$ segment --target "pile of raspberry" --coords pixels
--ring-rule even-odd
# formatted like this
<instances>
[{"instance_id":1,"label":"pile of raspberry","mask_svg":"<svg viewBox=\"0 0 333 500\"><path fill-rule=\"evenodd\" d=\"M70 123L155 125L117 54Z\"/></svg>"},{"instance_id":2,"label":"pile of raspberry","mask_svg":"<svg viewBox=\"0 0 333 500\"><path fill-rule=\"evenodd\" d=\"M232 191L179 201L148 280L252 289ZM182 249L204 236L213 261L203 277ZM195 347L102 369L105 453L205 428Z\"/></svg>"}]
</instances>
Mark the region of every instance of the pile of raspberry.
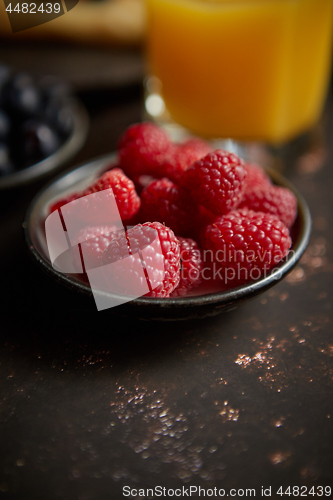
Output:
<instances>
[{"instance_id":1,"label":"pile of raspberry","mask_svg":"<svg viewBox=\"0 0 333 500\"><path fill-rule=\"evenodd\" d=\"M234 154L220 149L213 151L210 145L201 139L192 139L180 144L173 143L164 131L152 123L140 123L129 127L119 141L117 162L83 192L73 194L56 202L49 212L65 208L74 213L79 200L90 194L97 194L111 188L125 229L121 234L109 223L109 214L99 209L97 202L81 203L78 212L88 222L77 237L84 249L85 265L91 268L105 265L116 260L121 261L128 249L129 241L135 240L136 253L129 251L133 259L133 280L136 275L135 266L145 266L145 274L149 287L147 296L162 297L174 297L188 294L206 280L220 281L221 287L231 287L262 278L287 256L291 245L290 230L297 216L297 201L291 190L273 185L264 170L257 165L246 163ZM149 281L154 260L151 248L147 263L142 257L144 247L149 244L146 231L154 230L160 245L159 263L164 266L164 275L157 284ZM126 248L126 252L120 256L119 248Z\"/></svg>"}]
</instances>

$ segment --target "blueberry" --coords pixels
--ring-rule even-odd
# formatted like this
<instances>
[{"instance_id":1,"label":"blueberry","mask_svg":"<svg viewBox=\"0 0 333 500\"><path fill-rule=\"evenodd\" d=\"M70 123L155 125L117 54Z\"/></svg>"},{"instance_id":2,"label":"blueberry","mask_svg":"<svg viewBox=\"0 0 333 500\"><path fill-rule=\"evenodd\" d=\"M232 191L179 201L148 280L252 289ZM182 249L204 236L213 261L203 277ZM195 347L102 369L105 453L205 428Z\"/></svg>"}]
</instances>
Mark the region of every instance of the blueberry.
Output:
<instances>
[{"instance_id":1,"label":"blueberry","mask_svg":"<svg viewBox=\"0 0 333 500\"><path fill-rule=\"evenodd\" d=\"M39 160L45 158L55 152L59 148L60 142L58 135L46 123L36 120L29 120L23 124L22 130L23 152L25 160Z\"/></svg>"},{"instance_id":2,"label":"blueberry","mask_svg":"<svg viewBox=\"0 0 333 500\"><path fill-rule=\"evenodd\" d=\"M0 177L7 175L11 173L15 170L13 165L10 159L8 148L6 144L0 142Z\"/></svg>"},{"instance_id":3,"label":"blueberry","mask_svg":"<svg viewBox=\"0 0 333 500\"><path fill-rule=\"evenodd\" d=\"M44 106L43 115L45 119L50 125L55 127L58 133L64 138L68 137L72 131L74 126L71 99L71 89L69 85L53 78L44 79L42 84L44 99Z\"/></svg>"},{"instance_id":4,"label":"blueberry","mask_svg":"<svg viewBox=\"0 0 333 500\"><path fill-rule=\"evenodd\" d=\"M39 90L30 76L24 73L17 74L6 83L3 89L4 107L10 111L23 116L28 116L35 115L39 112L41 105L41 95Z\"/></svg>"},{"instance_id":5,"label":"blueberry","mask_svg":"<svg viewBox=\"0 0 333 500\"><path fill-rule=\"evenodd\" d=\"M74 127L74 119L72 107L68 104L59 106L55 103L50 103L45 110L45 118L50 125L54 127L61 137L66 138L70 135Z\"/></svg>"},{"instance_id":6,"label":"blueberry","mask_svg":"<svg viewBox=\"0 0 333 500\"><path fill-rule=\"evenodd\" d=\"M4 140L8 137L10 130L10 121L6 113L1 109L0 110L0 141Z\"/></svg>"}]
</instances>

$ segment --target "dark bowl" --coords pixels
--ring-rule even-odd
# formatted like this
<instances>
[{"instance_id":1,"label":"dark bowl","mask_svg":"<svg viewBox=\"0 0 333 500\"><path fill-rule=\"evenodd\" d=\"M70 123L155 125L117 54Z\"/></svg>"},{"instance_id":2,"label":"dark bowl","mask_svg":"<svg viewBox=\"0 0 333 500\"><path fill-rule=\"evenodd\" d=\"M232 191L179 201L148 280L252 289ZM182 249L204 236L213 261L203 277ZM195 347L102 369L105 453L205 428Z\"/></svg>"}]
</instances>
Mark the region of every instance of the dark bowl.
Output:
<instances>
[{"instance_id":1,"label":"dark bowl","mask_svg":"<svg viewBox=\"0 0 333 500\"><path fill-rule=\"evenodd\" d=\"M89 120L88 115L84 107L77 99L73 98L70 105L74 123L73 130L68 138L54 153L37 163L8 175L0 177L0 190L15 188L19 186L34 182L43 177L51 174L59 169L79 151L83 145L86 139L89 127Z\"/></svg>"},{"instance_id":2,"label":"dark bowl","mask_svg":"<svg viewBox=\"0 0 333 500\"><path fill-rule=\"evenodd\" d=\"M197 295L173 298L154 298L142 297L108 310L109 312L148 320L182 320L200 318L211 316L234 309L244 301L256 296L278 283L282 279L293 269L302 255L308 243L311 229L311 216L307 205L304 199L296 189L283 177L275 171L269 169L268 173L275 184L289 188L296 195L298 202L298 215L292 230L293 242L291 252L293 258L285 258L268 276L233 289L216 291ZM45 235L44 222L51 204L57 199L68 193L80 190L85 187L100 174L116 159L113 154L95 160L75 169L53 181L38 194L30 204L23 226L28 247L33 257L51 277L75 291L91 296L93 301L92 291L88 284L80 280L75 275L63 274L52 267L48 254ZM100 291L101 297L110 296L109 292ZM113 294L113 297L121 297Z\"/></svg>"}]
</instances>

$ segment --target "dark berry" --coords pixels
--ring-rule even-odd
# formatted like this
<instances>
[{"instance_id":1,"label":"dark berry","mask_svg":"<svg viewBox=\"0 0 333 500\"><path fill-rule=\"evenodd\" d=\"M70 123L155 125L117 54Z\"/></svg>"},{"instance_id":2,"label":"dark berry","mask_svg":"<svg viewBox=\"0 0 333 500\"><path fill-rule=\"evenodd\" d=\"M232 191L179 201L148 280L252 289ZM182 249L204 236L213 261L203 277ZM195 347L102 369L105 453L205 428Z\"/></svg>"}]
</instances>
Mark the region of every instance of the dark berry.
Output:
<instances>
[{"instance_id":1,"label":"dark berry","mask_svg":"<svg viewBox=\"0 0 333 500\"><path fill-rule=\"evenodd\" d=\"M3 89L5 107L12 113L22 116L30 116L35 115L40 111L41 103L41 95L39 90L30 76L24 73L17 74L6 83Z\"/></svg>"},{"instance_id":2,"label":"dark berry","mask_svg":"<svg viewBox=\"0 0 333 500\"><path fill-rule=\"evenodd\" d=\"M58 148L60 143L58 135L45 123L34 120L30 120L24 123L22 130L23 140L23 150L24 156L31 160L36 160L45 158L55 152Z\"/></svg>"},{"instance_id":3,"label":"dark berry","mask_svg":"<svg viewBox=\"0 0 333 500\"><path fill-rule=\"evenodd\" d=\"M72 107L68 104L63 104L59 105L53 102L48 104L44 112L45 118L50 125L55 128L58 133L65 138L69 136L73 130L74 126L74 119Z\"/></svg>"}]
</instances>

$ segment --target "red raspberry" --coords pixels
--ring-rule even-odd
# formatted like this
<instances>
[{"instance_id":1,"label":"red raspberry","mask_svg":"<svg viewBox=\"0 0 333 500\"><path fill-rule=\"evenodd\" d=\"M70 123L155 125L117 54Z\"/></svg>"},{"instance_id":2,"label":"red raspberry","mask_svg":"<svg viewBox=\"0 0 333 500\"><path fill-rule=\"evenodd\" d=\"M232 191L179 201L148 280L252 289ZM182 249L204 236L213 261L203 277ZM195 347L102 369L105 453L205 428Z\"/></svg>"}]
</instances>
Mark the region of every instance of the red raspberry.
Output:
<instances>
[{"instance_id":1,"label":"red raspberry","mask_svg":"<svg viewBox=\"0 0 333 500\"><path fill-rule=\"evenodd\" d=\"M71 201L76 201L72 206L66 208L67 217L72 220L75 219L82 222L78 226L85 227L86 225L97 226L104 224L117 224L120 215L122 221L126 223L134 217L138 213L140 206L140 199L135 190L133 182L118 168L114 168L104 174L91 186L82 192L73 194L66 198L60 200L51 206L50 212L51 212L64 206ZM87 196L96 193L98 193L111 188L119 211L113 211L112 196L107 195L92 198Z\"/></svg>"},{"instance_id":2,"label":"red raspberry","mask_svg":"<svg viewBox=\"0 0 333 500\"><path fill-rule=\"evenodd\" d=\"M116 263L112 267L112 273L107 273L109 269L105 268L106 278L110 287L110 291L115 290L133 295L137 289L139 295L143 285L147 285L150 291L145 295L155 297L168 297L178 285L180 278L180 246L172 230L158 222L147 222L143 224L139 224L124 233L117 233L103 255L103 261L106 265ZM122 265L125 258L126 266Z\"/></svg>"},{"instance_id":3,"label":"red raspberry","mask_svg":"<svg viewBox=\"0 0 333 500\"><path fill-rule=\"evenodd\" d=\"M261 167L250 163L245 163L244 166L247 172L246 183L245 191L251 190L258 187L267 187L271 185L271 181L269 177Z\"/></svg>"},{"instance_id":4,"label":"red raspberry","mask_svg":"<svg viewBox=\"0 0 333 500\"><path fill-rule=\"evenodd\" d=\"M240 205L239 208L245 207L252 210L268 213L275 215L290 229L293 224L297 215L297 200L293 193L288 189L271 185L264 187L258 187L246 192Z\"/></svg>"},{"instance_id":5,"label":"red raspberry","mask_svg":"<svg viewBox=\"0 0 333 500\"><path fill-rule=\"evenodd\" d=\"M139 174L151 175L157 178L161 176L161 166L165 156L172 146L171 142L167 134L157 126L151 123L140 123L131 126L127 129L119 141L118 148L119 166L128 174L132 177Z\"/></svg>"},{"instance_id":6,"label":"red raspberry","mask_svg":"<svg viewBox=\"0 0 333 500\"><path fill-rule=\"evenodd\" d=\"M229 153L223 150L217 150L197 161L184 173L181 180L181 184L190 191L192 197L195 202L202 205L208 210L217 215L224 214L237 207L242 198L246 182L246 172L242 160L232 153Z\"/></svg>"},{"instance_id":7,"label":"red raspberry","mask_svg":"<svg viewBox=\"0 0 333 500\"><path fill-rule=\"evenodd\" d=\"M140 199L135 190L134 183L126 176L122 170L118 168L114 168L104 174L91 186L84 191L81 196L83 197L95 193L101 192L111 188L115 198L121 219L124 221L131 219L134 215L138 213L140 206ZM105 202L101 208L87 197L86 202L82 207L80 205L80 210L85 221L98 225L104 222L106 216L107 215L99 212L105 212Z\"/></svg>"},{"instance_id":8,"label":"red raspberry","mask_svg":"<svg viewBox=\"0 0 333 500\"><path fill-rule=\"evenodd\" d=\"M198 286L202 281L201 272L203 267L203 263L200 249L197 243L193 239L178 237L178 239L180 246L180 258L181 262L180 281L177 287L171 295L172 297L177 296L182 296L192 289Z\"/></svg>"},{"instance_id":9,"label":"red raspberry","mask_svg":"<svg viewBox=\"0 0 333 500\"><path fill-rule=\"evenodd\" d=\"M233 211L226 215L217 218L213 224L207 226L204 238L204 244L205 248L213 251L215 255L215 264L221 272L219 276L225 281L246 281L259 278L263 272L270 269L286 256L291 245L291 240L288 229L275 215L243 209Z\"/></svg>"},{"instance_id":10,"label":"red raspberry","mask_svg":"<svg viewBox=\"0 0 333 500\"><path fill-rule=\"evenodd\" d=\"M79 231L78 235L75 239L75 244L81 243L81 249L85 270L92 269L103 265L102 255L104 251L110 244L115 235L117 228L108 226L99 226L97 227L87 227ZM75 262L78 269L81 269L81 258L78 259L79 255L75 254Z\"/></svg>"},{"instance_id":11,"label":"red raspberry","mask_svg":"<svg viewBox=\"0 0 333 500\"><path fill-rule=\"evenodd\" d=\"M191 139L183 143L175 145L167 155L162 166L163 175L178 184L184 172L196 161L208 154L212 149L210 145L204 141L196 138L197 139Z\"/></svg>"},{"instance_id":12,"label":"red raspberry","mask_svg":"<svg viewBox=\"0 0 333 500\"><path fill-rule=\"evenodd\" d=\"M49 210L49 213L51 213L55 211L60 209L63 206L77 199L80 196L77 194L71 194L57 201L52 205L51 206Z\"/></svg>"},{"instance_id":13,"label":"red raspberry","mask_svg":"<svg viewBox=\"0 0 333 500\"><path fill-rule=\"evenodd\" d=\"M189 196L187 191L179 187L167 178L153 181L149 186L142 191L141 196L141 216L143 220L156 220L171 228L177 234L187 234L193 225L193 218L196 212L196 208Z\"/></svg>"}]
</instances>

